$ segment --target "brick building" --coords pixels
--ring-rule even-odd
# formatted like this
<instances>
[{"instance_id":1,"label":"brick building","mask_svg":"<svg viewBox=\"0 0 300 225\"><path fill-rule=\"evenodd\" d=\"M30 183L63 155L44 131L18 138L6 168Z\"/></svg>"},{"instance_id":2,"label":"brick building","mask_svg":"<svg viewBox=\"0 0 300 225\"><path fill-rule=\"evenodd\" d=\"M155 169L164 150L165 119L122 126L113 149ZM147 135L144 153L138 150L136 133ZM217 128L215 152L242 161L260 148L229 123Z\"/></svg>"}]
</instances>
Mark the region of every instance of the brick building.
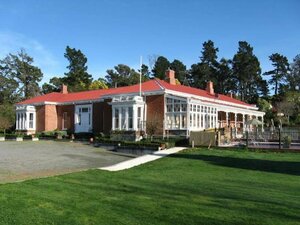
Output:
<instances>
[{"instance_id":1,"label":"brick building","mask_svg":"<svg viewBox=\"0 0 300 225\"><path fill-rule=\"evenodd\" d=\"M40 96L35 97L16 104L16 129L30 134L43 131L62 130L68 130L75 133L86 132L99 132L108 133L114 130L147 131L147 123L154 121L157 125L156 133L159 135L172 134L189 136L190 131L229 126L233 127L242 132L245 128L245 122L254 117L258 118L263 121L264 112L260 112L256 106L248 104L232 97L215 93L212 82L208 82L206 90L204 90L176 84L174 71L168 70L166 73L167 81L156 79L149 80L144 83L125 87L69 93L66 86L63 85L61 93L55 92Z\"/></svg>"}]
</instances>

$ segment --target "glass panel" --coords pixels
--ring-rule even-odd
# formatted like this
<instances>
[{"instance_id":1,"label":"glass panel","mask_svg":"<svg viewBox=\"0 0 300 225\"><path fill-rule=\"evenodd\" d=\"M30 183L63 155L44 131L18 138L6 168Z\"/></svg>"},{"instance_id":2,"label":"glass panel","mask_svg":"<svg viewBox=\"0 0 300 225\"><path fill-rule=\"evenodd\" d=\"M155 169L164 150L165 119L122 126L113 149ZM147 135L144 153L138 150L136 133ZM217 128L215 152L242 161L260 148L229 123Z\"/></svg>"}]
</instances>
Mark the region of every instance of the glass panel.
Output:
<instances>
[{"instance_id":1,"label":"glass panel","mask_svg":"<svg viewBox=\"0 0 300 225\"><path fill-rule=\"evenodd\" d=\"M181 125L182 128L186 128L186 115L184 114L180 115L182 116L181 121L182 124Z\"/></svg>"},{"instance_id":2,"label":"glass panel","mask_svg":"<svg viewBox=\"0 0 300 225\"><path fill-rule=\"evenodd\" d=\"M132 129L133 127L133 107L129 107L128 110L128 129Z\"/></svg>"},{"instance_id":3,"label":"glass panel","mask_svg":"<svg viewBox=\"0 0 300 225\"><path fill-rule=\"evenodd\" d=\"M30 113L29 116L29 128L33 128L33 113Z\"/></svg>"},{"instance_id":4,"label":"glass panel","mask_svg":"<svg viewBox=\"0 0 300 225\"><path fill-rule=\"evenodd\" d=\"M82 108L82 113L85 113L89 111L89 108L87 106L86 108Z\"/></svg>"},{"instance_id":5,"label":"glass panel","mask_svg":"<svg viewBox=\"0 0 300 225\"><path fill-rule=\"evenodd\" d=\"M187 104L186 103L182 103L181 106L181 110L182 112L186 112L187 106Z\"/></svg>"},{"instance_id":6,"label":"glass panel","mask_svg":"<svg viewBox=\"0 0 300 225\"><path fill-rule=\"evenodd\" d=\"M176 100L174 102L174 112L179 112L180 110L180 101Z\"/></svg>"},{"instance_id":7,"label":"glass panel","mask_svg":"<svg viewBox=\"0 0 300 225\"><path fill-rule=\"evenodd\" d=\"M114 117L115 121L115 129L118 129L119 127L119 109L117 108L115 108L115 113Z\"/></svg>"},{"instance_id":8,"label":"glass panel","mask_svg":"<svg viewBox=\"0 0 300 225\"><path fill-rule=\"evenodd\" d=\"M126 129L126 108L123 108L122 106L121 111L121 125L122 129Z\"/></svg>"}]
</instances>

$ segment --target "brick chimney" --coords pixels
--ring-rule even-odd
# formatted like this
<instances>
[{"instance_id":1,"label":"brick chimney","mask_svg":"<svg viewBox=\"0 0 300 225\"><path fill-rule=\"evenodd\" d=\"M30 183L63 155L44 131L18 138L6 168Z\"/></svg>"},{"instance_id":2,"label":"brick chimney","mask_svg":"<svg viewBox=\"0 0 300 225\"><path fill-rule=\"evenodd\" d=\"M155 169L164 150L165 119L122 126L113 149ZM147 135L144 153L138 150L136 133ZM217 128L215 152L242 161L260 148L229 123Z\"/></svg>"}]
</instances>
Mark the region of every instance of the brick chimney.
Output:
<instances>
[{"instance_id":1,"label":"brick chimney","mask_svg":"<svg viewBox=\"0 0 300 225\"><path fill-rule=\"evenodd\" d=\"M67 85L65 85L63 84L61 89L61 93L64 94L68 94L68 89Z\"/></svg>"},{"instance_id":2,"label":"brick chimney","mask_svg":"<svg viewBox=\"0 0 300 225\"><path fill-rule=\"evenodd\" d=\"M168 69L165 74L166 78L167 81L172 85L176 85L175 72L174 70Z\"/></svg>"},{"instance_id":3,"label":"brick chimney","mask_svg":"<svg viewBox=\"0 0 300 225\"><path fill-rule=\"evenodd\" d=\"M208 81L207 84L206 91L211 95L215 95L213 86L213 82L212 81Z\"/></svg>"}]
</instances>

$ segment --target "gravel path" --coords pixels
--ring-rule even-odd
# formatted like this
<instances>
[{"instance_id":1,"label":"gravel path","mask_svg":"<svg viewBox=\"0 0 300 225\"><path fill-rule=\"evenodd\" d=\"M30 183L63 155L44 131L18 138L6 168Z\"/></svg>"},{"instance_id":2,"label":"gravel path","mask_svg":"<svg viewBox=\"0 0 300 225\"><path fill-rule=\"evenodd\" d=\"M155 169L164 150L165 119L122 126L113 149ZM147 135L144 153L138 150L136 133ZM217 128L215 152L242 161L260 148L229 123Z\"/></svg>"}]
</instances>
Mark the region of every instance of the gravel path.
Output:
<instances>
[{"instance_id":1,"label":"gravel path","mask_svg":"<svg viewBox=\"0 0 300 225\"><path fill-rule=\"evenodd\" d=\"M84 143L47 141L40 141L36 142L28 141L21 142L9 141L4 142L0 142L0 183L4 183L29 179L33 178L49 176L67 173L89 169L103 167L112 165L132 158L133 156L124 155L104 150L104 149L94 147Z\"/></svg>"}]
</instances>

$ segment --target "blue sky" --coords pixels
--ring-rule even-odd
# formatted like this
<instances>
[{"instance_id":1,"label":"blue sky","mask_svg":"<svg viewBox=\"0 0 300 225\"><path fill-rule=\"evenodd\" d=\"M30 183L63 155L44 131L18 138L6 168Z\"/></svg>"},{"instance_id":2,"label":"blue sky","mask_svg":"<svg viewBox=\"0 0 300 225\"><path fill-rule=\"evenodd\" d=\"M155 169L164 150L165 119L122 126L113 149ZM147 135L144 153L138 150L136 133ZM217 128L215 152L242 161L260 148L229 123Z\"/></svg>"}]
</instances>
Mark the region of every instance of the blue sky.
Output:
<instances>
[{"instance_id":1,"label":"blue sky","mask_svg":"<svg viewBox=\"0 0 300 225\"><path fill-rule=\"evenodd\" d=\"M44 74L43 82L47 82L53 76L62 76L66 71L67 61L63 56L67 45L81 50L88 57L88 70L96 79L105 75L105 71L120 63L126 64L134 68L138 68L140 55L144 57L144 63L148 64L148 56L163 55L171 61L176 58L184 62L188 67L192 64L198 62L203 42L211 39L219 49L219 57L232 58L238 47L238 41L243 40L248 41L254 48L255 55L259 58L263 72L269 70L272 66L267 56L277 52L286 56L291 61L300 51L300 0L282 0L222 1L213 0L209 1L199 0L172 1L168 0L150 0L146 1L138 0L103 0L95 1L87 0L83 1L75 0L16 0L12 1L0 0L0 57L2 58L10 52L14 53L22 47L35 59L35 64L41 68Z\"/></svg>"}]
</instances>

